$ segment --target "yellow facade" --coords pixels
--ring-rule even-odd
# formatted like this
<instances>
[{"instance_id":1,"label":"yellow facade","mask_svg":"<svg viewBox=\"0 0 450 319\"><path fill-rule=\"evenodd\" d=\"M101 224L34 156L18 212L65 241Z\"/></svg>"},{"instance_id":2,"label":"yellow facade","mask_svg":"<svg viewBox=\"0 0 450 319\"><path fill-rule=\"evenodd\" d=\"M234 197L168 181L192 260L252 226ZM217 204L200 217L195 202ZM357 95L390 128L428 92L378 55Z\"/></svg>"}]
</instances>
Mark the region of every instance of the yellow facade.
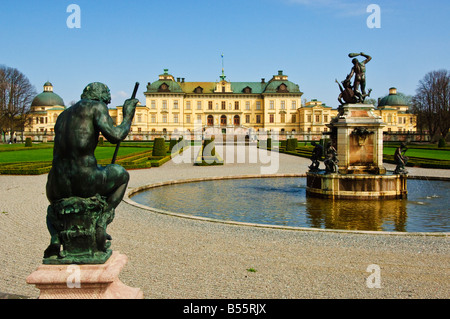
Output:
<instances>
[{"instance_id":1,"label":"yellow facade","mask_svg":"<svg viewBox=\"0 0 450 319\"><path fill-rule=\"evenodd\" d=\"M302 105L300 89L298 85L289 81L287 76L281 70L267 82L263 79L259 82L228 82L223 74L218 82L186 82L184 78L175 78L166 71L156 81L147 85L147 91L144 92L146 105L138 104L131 130L132 135L159 133L169 135L174 132L193 132L200 129L213 128L223 133L238 132L246 134L249 130L257 132L320 134L329 130L326 125L338 114L338 110L326 105L319 101L312 100ZM64 103L60 97L53 93L53 86L48 81L44 86L44 91L33 100L31 122L25 131L31 133L52 133L57 117L65 108ZM385 125L383 132L416 132L417 115L409 113L407 105L397 95L396 88L391 88L389 96L383 98L374 112L383 118ZM110 109L110 115L116 124L120 124L123 119L122 106Z\"/></svg>"}]
</instances>

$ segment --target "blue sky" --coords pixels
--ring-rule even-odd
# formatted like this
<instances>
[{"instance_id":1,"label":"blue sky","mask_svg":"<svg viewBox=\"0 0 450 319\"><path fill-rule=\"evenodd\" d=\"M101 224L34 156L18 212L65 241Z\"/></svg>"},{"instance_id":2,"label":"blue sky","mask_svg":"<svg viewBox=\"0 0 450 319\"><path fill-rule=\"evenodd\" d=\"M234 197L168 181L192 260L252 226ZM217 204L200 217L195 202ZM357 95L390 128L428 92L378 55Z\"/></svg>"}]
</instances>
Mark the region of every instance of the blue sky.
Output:
<instances>
[{"instance_id":1,"label":"blue sky","mask_svg":"<svg viewBox=\"0 0 450 319\"><path fill-rule=\"evenodd\" d=\"M386 96L390 87L395 86L400 92L413 95L420 79L429 71L440 69L450 69L450 24L449 20L450 2L446 0L413 1L295 0L202 0L188 1L176 0L166 1L144 0L123 1L103 0L18 0L0 2L0 63L18 69L25 74L40 93L44 82L51 81L55 90L68 105L72 101L78 101L84 87L90 82L99 81L109 86L113 96L112 106L120 105L130 96L136 80L142 83L137 97L145 104L144 92L147 82L154 82L166 67L176 77L183 77L188 81L217 81L221 73L221 54L224 54L225 72L229 81L260 81L261 77L268 80L281 69L298 85L307 100L318 99L334 107L338 107L337 96L340 92L334 79L343 80L351 69L351 59L346 56L351 52L365 52L374 58L367 66L367 87L373 89L371 98ZM81 29L70 29L65 22L70 14L66 8L71 4L78 4L81 10ZM370 14L365 10L372 2L381 8L381 28L368 28L366 21Z\"/></svg>"}]
</instances>

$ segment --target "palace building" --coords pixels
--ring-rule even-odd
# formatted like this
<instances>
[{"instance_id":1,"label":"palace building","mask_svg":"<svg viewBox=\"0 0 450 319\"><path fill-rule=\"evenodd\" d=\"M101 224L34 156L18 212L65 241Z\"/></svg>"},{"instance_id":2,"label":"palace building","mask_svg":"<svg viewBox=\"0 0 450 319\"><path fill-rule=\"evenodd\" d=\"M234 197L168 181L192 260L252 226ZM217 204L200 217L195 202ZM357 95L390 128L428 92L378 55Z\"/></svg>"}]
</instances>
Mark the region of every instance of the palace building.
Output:
<instances>
[{"instance_id":1,"label":"palace building","mask_svg":"<svg viewBox=\"0 0 450 319\"><path fill-rule=\"evenodd\" d=\"M262 79L258 82L228 82L222 71L219 82L188 82L183 78L176 78L165 69L156 81L148 84L145 94L146 106L137 107L133 125L133 132L158 132L169 133L181 130L192 132L196 127L209 127L221 129L223 133L239 128L257 131L298 132L300 120L299 115L302 94L298 85L288 80L288 76L280 71L269 80ZM121 123L123 117L122 112L122 106L110 111L111 116L116 119L116 123Z\"/></svg>"},{"instance_id":2,"label":"palace building","mask_svg":"<svg viewBox=\"0 0 450 319\"><path fill-rule=\"evenodd\" d=\"M165 69L153 83L149 82L144 93L146 105L138 104L131 129L131 135L137 136L141 135L162 134L168 136L175 132L193 132L198 129L211 129L215 132L244 134L262 132L268 132L282 134L320 134L328 131L327 124L338 114L338 110L315 99L302 104L302 94L298 84L291 82L281 70L267 81L263 79L257 82L233 82L227 81L223 71L218 82L189 82L182 78L176 78ZM51 134L58 116L65 108L63 99L53 92L53 84L46 82L42 93L36 96L31 105L31 121L25 132L39 134ZM390 88L389 95L379 100L377 108L373 112L382 117L385 123L384 132L411 133L416 132L417 116L411 113L405 100L397 92L396 88ZM122 105L110 109L110 115L118 126L123 120Z\"/></svg>"},{"instance_id":3,"label":"palace building","mask_svg":"<svg viewBox=\"0 0 450 319\"><path fill-rule=\"evenodd\" d=\"M53 84L47 81L44 85L44 91L36 96L33 100L31 106L31 113L30 124L25 130L29 132L49 133L53 132L57 117L66 109L63 99L60 96L53 92Z\"/></svg>"}]
</instances>

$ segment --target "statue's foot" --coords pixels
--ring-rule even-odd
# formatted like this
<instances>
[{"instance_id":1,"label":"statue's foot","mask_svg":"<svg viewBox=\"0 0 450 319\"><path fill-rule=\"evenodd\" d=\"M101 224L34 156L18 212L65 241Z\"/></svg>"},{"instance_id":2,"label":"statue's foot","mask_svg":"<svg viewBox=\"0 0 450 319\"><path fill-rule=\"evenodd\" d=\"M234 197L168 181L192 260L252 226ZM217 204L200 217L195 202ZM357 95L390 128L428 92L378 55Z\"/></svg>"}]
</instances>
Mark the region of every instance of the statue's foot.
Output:
<instances>
[{"instance_id":1,"label":"statue's foot","mask_svg":"<svg viewBox=\"0 0 450 319\"><path fill-rule=\"evenodd\" d=\"M59 244L50 244L46 250L44 252L44 258L57 257L58 257L60 253L61 245Z\"/></svg>"}]
</instances>

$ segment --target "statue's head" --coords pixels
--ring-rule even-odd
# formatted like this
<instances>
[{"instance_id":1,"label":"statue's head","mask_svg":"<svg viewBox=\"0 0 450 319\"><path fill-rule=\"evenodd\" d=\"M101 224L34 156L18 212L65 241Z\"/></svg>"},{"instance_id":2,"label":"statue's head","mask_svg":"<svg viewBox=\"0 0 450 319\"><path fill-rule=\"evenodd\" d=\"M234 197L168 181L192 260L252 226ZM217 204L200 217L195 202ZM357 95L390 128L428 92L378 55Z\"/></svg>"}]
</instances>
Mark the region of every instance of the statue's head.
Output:
<instances>
[{"instance_id":1,"label":"statue's head","mask_svg":"<svg viewBox=\"0 0 450 319\"><path fill-rule=\"evenodd\" d=\"M111 101L111 96L109 88L104 84L99 82L95 82L87 85L84 90L81 96L81 99L88 99L98 101L100 101L108 105Z\"/></svg>"},{"instance_id":2,"label":"statue's head","mask_svg":"<svg viewBox=\"0 0 450 319\"><path fill-rule=\"evenodd\" d=\"M352 63L355 65L359 62L357 58L353 58L355 59L352 59Z\"/></svg>"}]
</instances>

